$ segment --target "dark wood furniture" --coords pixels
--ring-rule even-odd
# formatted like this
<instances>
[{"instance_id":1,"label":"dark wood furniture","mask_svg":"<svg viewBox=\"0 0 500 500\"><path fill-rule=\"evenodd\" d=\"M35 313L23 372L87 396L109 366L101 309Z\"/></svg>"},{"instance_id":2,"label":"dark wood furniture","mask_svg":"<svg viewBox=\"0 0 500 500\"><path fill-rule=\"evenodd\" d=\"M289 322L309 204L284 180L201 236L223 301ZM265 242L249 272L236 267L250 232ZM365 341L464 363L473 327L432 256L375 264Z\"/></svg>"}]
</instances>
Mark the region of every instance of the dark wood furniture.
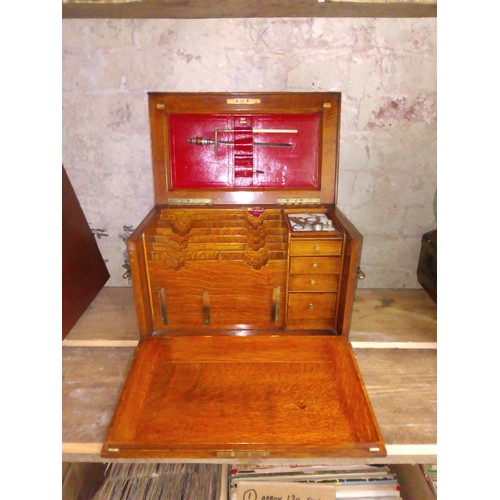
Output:
<instances>
[{"instance_id":1,"label":"dark wood furniture","mask_svg":"<svg viewBox=\"0 0 500 500\"><path fill-rule=\"evenodd\" d=\"M436 303L437 301L437 230L433 230L426 233L422 236L421 247L417 271L417 277L419 282L423 288Z\"/></svg>"},{"instance_id":2,"label":"dark wood furniture","mask_svg":"<svg viewBox=\"0 0 500 500\"><path fill-rule=\"evenodd\" d=\"M229 2L225 0L213 0L209 2L197 0L190 0L159 2L152 0L144 0L140 2L118 2L111 0L107 1L83 3L77 0L70 0L62 3L62 12L63 18L170 18L178 19L187 18L251 18L302 17L383 17L393 18L424 17L437 17L437 2L404 2L342 1L344 0L320 2L316 0L268 0L264 2L257 0L233 0Z\"/></svg>"},{"instance_id":3,"label":"dark wood furniture","mask_svg":"<svg viewBox=\"0 0 500 500\"><path fill-rule=\"evenodd\" d=\"M62 338L64 339L107 281L110 276L96 242L66 172L63 166L62 171Z\"/></svg>"},{"instance_id":4,"label":"dark wood furniture","mask_svg":"<svg viewBox=\"0 0 500 500\"><path fill-rule=\"evenodd\" d=\"M127 241L141 341L106 438L103 457L250 457L322 456L377 457L387 453L348 340L362 236L336 207L340 110L339 93L186 94L150 93L149 100L156 205Z\"/></svg>"}]
</instances>

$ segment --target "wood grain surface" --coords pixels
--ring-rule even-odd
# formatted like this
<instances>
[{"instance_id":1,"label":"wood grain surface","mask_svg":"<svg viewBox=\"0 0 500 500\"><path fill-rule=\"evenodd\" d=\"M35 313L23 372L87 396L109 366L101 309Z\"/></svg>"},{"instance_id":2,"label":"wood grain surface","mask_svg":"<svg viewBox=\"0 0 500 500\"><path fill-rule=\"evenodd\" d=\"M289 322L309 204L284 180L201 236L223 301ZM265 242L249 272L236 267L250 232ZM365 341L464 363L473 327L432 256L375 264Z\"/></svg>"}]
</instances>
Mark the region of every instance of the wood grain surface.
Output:
<instances>
[{"instance_id":1,"label":"wood grain surface","mask_svg":"<svg viewBox=\"0 0 500 500\"><path fill-rule=\"evenodd\" d=\"M257 0L238 0L234 1L220 0L208 2L204 0L163 1L145 0L141 2L97 2L83 3L78 0L69 0L62 3L62 10L63 18L172 18L176 19L189 18L212 18L303 17L436 17L437 13L436 3L407 1L395 2L374 2L369 0L352 2L342 0L322 2L310 0L268 0L264 2Z\"/></svg>"},{"instance_id":2,"label":"wood grain surface","mask_svg":"<svg viewBox=\"0 0 500 500\"><path fill-rule=\"evenodd\" d=\"M317 319L329 319L333 318L335 313L336 297L336 293L289 293L288 314L288 318L293 319L308 319L312 320Z\"/></svg>"},{"instance_id":3,"label":"wood grain surface","mask_svg":"<svg viewBox=\"0 0 500 500\"><path fill-rule=\"evenodd\" d=\"M244 329L282 327L284 322L286 275L286 260L273 260L261 269L256 270L242 262L220 261L194 261L186 262L185 266L175 271L167 269L160 264L149 263L151 294L153 307L155 331L176 328L199 328L205 330L216 328L239 328ZM275 323L272 318L273 290L277 286L283 291L280 295L279 307L280 313ZM210 299L210 324L203 324L202 302L203 292L207 292ZM165 303L168 315L168 324L163 324L160 312L160 298L158 291L161 287L165 287Z\"/></svg>"},{"instance_id":4,"label":"wood grain surface","mask_svg":"<svg viewBox=\"0 0 500 500\"><path fill-rule=\"evenodd\" d=\"M295 274L334 274L339 272L341 263L341 259L338 257L327 256L317 257L291 257L290 273Z\"/></svg>"},{"instance_id":5,"label":"wood grain surface","mask_svg":"<svg viewBox=\"0 0 500 500\"><path fill-rule=\"evenodd\" d=\"M341 267L340 285L337 304L337 332L348 337L350 333L354 298L358 280L357 277L359 267L363 237L357 229L337 207L331 207L328 213L334 223L334 227L343 227L345 231L344 250L344 260Z\"/></svg>"},{"instance_id":6,"label":"wood grain surface","mask_svg":"<svg viewBox=\"0 0 500 500\"><path fill-rule=\"evenodd\" d=\"M357 289L355 297L350 338L351 342L437 342L437 307L423 289ZM104 287L66 338L70 340L102 340L139 340L139 336L134 307L133 289L129 287Z\"/></svg>"},{"instance_id":7,"label":"wood grain surface","mask_svg":"<svg viewBox=\"0 0 500 500\"><path fill-rule=\"evenodd\" d=\"M218 336L149 338L140 344L107 435L103 452L106 457L209 457L251 453L262 457L319 456L371 457L385 454L385 449L352 352L345 338L333 336L285 336L266 335L255 337Z\"/></svg>"},{"instance_id":8,"label":"wood grain surface","mask_svg":"<svg viewBox=\"0 0 500 500\"><path fill-rule=\"evenodd\" d=\"M437 309L436 305L423 289L419 289L358 289L355 296L351 327L350 341L359 341L435 342L437 338Z\"/></svg>"},{"instance_id":9,"label":"wood grain surface","mask_svg":"<svg viewBox=\"0 0 500 500\"><path fill-rule=\"evenodd\" d=\"M390 463L422 463L435 461L437 436L436 415L436 350L429 348L436 339L436 306L423 290L379 290L359 289L356 294L351 339L356 345L368 347L353 349L386 445ZM63 448L65 460L102 461L99 453L133 356L135 347L106 347L106 341L139 340L133 302L132 288L117 288L105 287L63 342L99 340L101 347L63 347L63 360ZM385 342L398 342L398 349L371 349L372 345L384 347ZM228 459L218 458L217 462L239 462L237 458ZM341 463L360 463L361 459L344 459ZM339 463L337 459L330 458L328 462ZM425 342L420 350L417 342ZM373 463L381 463L379 459L373 458ZM367 333L367 325L374 325ZM404 348L405 342L410 342L408 348Z\"/></svg>"},{"instance_id":10,"label":"wood grain surface","mask_svg":"<svg viewBox=\"0 0 500 500\"><path fill-rule=\"evenodd\" d=\"M412 443L429 444L437 443L437 350L429 349L422 350L416 349L355 349L354 352L383 435L387 443L414 444Z\"/></svg>"},{"instance_id":11,"label":"wood grain surface","mask_svg":"<svg viewBox=\"0 0 500 500\"><path fill-rule=\"evenodd\" d=\"M112 340L138 340L139 338L135 307L134 306L133 289L130 287L104 287L68 335L67 339L94 340L103 339Z\"/></svg>"},{"instance_id":12,"label":"wood grain surface","mask_svg":"<svg viewBox=\"0 0 500 500\"><path fill-rule=\"evenodd\" d=\"M62 436L63 442L76 443L102 442L116 405L132 359L135 348L125 347L114 348L88 347L63 347L62 362L62 399L63 403L62 424Z\"/></svg>"},{"instance_id":13,"label":"wood grain surface","mask_svg":"<svg viewBox=\"0 0 500 500\"><path fill-rule=\"evenodd\" d=\"M339 276L334 274L326 274L324 275L290 275L288 281L288 288L290 292L336 292L338 288Z\"/></svg>"},{"instance_id":14,"label":"wood grain surface","mask_svg":"<svg viewBox=\"0 0 500 500\"><path fill-rule=\"evenodd\" d=\"M386 445L436 444L437 440L436 407L436 352L432 350L398 349L353 349ZM63 441L70 443L102 443L132 359L134 347L64 347L63 355Z\"/></svg>"},{"instance_id":15,"label":"wood grain surface","mask_svg":"<svg viewBox=\"0 0 500 500\"><path fill-rule=\"evenodd\" d=\"M343 242L342 239L337 239L333 240L327 239L321 240L316 238L309 240L292 240L290 246L290 254L294 256L327 255L341 255Z\"/></svg>"}]
</instances>

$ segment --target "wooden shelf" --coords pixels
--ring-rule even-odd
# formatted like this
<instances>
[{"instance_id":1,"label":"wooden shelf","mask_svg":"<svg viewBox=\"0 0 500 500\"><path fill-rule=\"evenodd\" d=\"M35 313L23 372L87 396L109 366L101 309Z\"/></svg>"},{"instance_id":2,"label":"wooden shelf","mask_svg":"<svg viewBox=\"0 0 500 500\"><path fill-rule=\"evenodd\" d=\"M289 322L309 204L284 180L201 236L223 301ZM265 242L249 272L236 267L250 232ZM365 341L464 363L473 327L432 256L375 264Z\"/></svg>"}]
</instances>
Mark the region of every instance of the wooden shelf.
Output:
<instances>
[{"instance_id":1,"label":"wooden shelf","mask_svg":"<svg viewBox=\"0 0 500 500\"><path fill-rule=\"evenodd\" d=\"M373 17L401 18L406 17L437 17L437 3L421 2L417 3L408 1L392 2L357 1L351 2L341 0L320 2L316 0L274 0L263 2L259 0L216 0L208 2L204 0L187 0L179 2L147 0L131 2L115 2L111 1L99 3L91 0L85 1L74 1L70 0L62 3L62 10L63 18L164 18L187 19L222 18L268 18L291 17Z\"/></svg>"},{"instance_id":2,"label":"wooden shelf","mask_svg":"<svg viewBox=\"0 0 500 500\"><path fill-rule=\"evenodd\" d=\"M387 448L388 457L370 459L370 463L435 463L437 443L436 406L436 306L423 290L358 290L355 302L350 340ZM101 462L100 452L106 431L130 365L139 336L135 319L132 289L105 287L63 342L63 461ZM364 459L316 459L316 463L364 463ZM235 459L191 460L184 461L199 462L235 463ZM179 462L184 460L163 458L162 462ZM294 459L289 462L300 463L300 459Z\"/></svg>"}]
</instances>

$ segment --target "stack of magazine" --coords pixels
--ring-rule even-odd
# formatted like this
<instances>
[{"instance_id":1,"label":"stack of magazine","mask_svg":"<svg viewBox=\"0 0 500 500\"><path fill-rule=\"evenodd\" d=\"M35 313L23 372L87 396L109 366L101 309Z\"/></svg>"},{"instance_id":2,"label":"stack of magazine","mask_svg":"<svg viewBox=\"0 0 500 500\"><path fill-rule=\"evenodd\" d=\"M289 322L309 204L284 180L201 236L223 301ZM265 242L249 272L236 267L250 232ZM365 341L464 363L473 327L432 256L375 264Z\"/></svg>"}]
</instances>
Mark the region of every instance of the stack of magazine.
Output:
<instances>
[{"instance_id":1,"label":"stack of magazine","mask_svg":"<svg viewBox=\"0 0 500 500\"><path fill-rule=\"evenodd\" d=\"M114 500L118 499L125 500L189 500L199 499L208 500L220 500L220 491L222 466L214 464L178 464L114 463L108 465L103 483L93 498L95 500Z\"/></svg>"},{"instance_id":2,"label":"stack of magazine","mask_svg":"<svg viewBox=\"0 0 500 500\"><path fill-rule=\"evenodd\" d=\"M335 485L336 499L360 499L364 500L373 499L379 500L401 498L397 478L386 465L345 465L337 467L320 465L294 466L279 466L269 467L254 465L244 467L234 465L231 469L228 477L229 485L229 500L237 500L237 483L251 481L262 482L267 481L284 483L293 482L316 484L328 484Z\"/></svg>"},{"instance_id":3,"label":"stack of magazine","mask_svg":"<svg viewBox=\"0 0 500 500\"><path fill-rule=\"evenodd\" d=\"M424 474L432 490L437 497L437 465L423 465L420 467L422 467Z\"/></svg>"}]
</instances>

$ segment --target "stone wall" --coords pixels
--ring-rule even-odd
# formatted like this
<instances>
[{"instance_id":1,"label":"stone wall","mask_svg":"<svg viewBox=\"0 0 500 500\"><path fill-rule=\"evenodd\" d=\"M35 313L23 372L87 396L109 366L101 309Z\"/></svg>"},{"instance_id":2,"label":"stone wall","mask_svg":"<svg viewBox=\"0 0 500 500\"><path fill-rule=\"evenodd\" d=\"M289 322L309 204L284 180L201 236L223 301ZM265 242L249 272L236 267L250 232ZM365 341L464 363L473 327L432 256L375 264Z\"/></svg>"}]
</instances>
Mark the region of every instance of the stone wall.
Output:
<instances>
[{"instance_id":1,"label":"stone wall","mask_svg":"<svg viewBox=\"0 0 500 500\"><path fill-rule=\"evenodd\" d=\"M362 266L367 278L359 285L365 287L417 287L416 270L422 234L435 227L434 200L436 189L436 19L322 19L139 20L63 20L63 161L111 274L108 285L125 286L130 283L122 278L126 264L125 238L154 205L146 92L151 91L340 91L342 95L339 196L338 205L364 235Z\"/></svg>"}]
</instances>

